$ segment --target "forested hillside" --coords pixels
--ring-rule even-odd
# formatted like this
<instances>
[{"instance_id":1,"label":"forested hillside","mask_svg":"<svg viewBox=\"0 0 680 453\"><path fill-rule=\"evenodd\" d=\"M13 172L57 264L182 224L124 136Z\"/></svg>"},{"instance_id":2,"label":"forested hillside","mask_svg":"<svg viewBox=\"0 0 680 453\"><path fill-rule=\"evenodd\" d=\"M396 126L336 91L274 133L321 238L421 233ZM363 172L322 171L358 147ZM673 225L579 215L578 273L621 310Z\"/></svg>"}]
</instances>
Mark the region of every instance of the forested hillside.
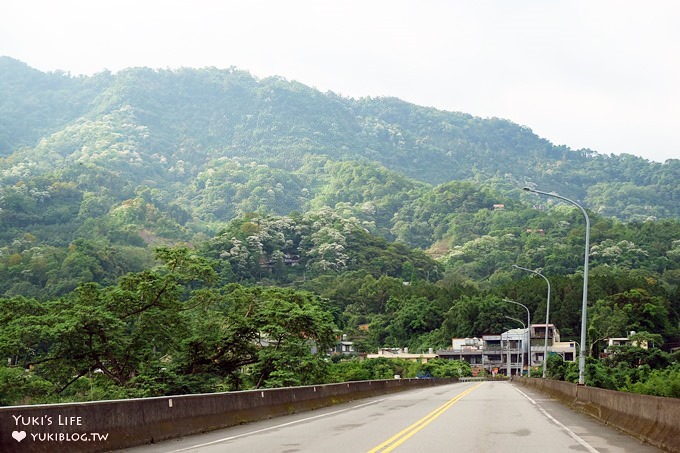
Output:
<instances>
[{"instance_id":1,"label":"forested hillside","mask_svg":"<svg viewBox=\"0 0 680 453\"><path fill-rule=\"evenodd\" d=\"M534 135L528 128L498 118L486 119L421 107L391 98L349 99L278 78L256 79L242 70L209 68L172 70L130 69L115 74L103 73L90 77L73 77L60 73L41 73L4 56L0 60L0 115L0 156L11 157L12 166L28 165L32 174L59 169L72 177L110 177L99 182L114 184L117 172L125 172L125 184L130 187L153 181L159 189L183 189L196 176L228 158L292 172L301 172L311 155L334 161L369 161L414 180L434 185L461 179L490 182L506 189L532 183L584 202L591 210L626 220L678 216L678 160L660 164L628 155L607 157L590 150L571 150ZM265 196L256 201L267 204Z\"/></svg>"},{"instance_id":2,"label":"forested hillside","mask_svg":"<svg viewBox=\"0 0 680 453\"><path fill-rule=\"evenodd\" d=\"M589 345L597 356L603 337L634 331L652 334L659 344L671 344L680 334L680 159L659 164L629 155L609 156L557 146L512 122L426 108L390 98L350 99L279 78L258 79L236 68L157 70L138 68L87 77L37 71L14 59L0 57L0 324L0 354L17 366L33 368L41 380L31 385L11 369L0 368L0 389L15 389L0 403L83 398L77 379L97 370L100 397L135 396L320 382L349 378L306 352L312 340L323 350L341 333L348 333L362 352L386 346L423 350L447 346L453 336L475 336L512 327L506 316L518 314L501 300L506 297L524 302L537 320L545 315L545 283L511 267L515 264L542 271L554 285L552 319L566 338L576 338L579 330L585 220L573 207L520 190L525 184L578 200L589 210L592 225ZM281 350L257 349L278 335ZM172 336L165 326L178 326Z\"/></svg>"}]
</instances>

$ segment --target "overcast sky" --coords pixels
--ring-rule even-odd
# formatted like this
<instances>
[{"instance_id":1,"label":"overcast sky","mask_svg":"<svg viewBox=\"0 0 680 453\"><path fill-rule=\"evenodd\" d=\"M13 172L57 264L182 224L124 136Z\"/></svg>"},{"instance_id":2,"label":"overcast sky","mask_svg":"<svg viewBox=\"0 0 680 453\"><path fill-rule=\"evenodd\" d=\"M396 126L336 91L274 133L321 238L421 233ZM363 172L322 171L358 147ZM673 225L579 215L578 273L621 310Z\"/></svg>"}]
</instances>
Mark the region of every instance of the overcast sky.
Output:
<instances>
[{"instance_id":1,"label":"overcast sky","mask_svg":"<svg viewBox=\"0 0 680 453\"><path fill-rule=\"evenodd\" d=\"M0 55L13 57L43 71L61 70L81 75L136 66L156 68L206 67L228 68L234 66L260 78L275 75L350 97L395 96L413 103L485 117L501 117L528 127L551 142L576 149L589 148L604 154L630 153L660 162L680 155L680 1L672 0L359 0L7 0L0 8Z\"/></svg>"}]
</instances>

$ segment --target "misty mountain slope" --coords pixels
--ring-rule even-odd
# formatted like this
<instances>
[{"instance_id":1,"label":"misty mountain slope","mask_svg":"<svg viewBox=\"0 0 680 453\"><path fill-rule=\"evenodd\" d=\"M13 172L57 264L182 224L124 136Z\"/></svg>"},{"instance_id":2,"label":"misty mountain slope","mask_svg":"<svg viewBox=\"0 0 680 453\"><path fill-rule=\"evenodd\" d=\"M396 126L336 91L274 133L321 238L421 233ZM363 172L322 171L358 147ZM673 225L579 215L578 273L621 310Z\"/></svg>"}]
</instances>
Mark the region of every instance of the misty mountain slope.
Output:
<instances>
[{"instance_id":1,"label":"misty mountain slope","mask_svg":"<svg viewBox=\"0 0 680 453\"><path fill-rule=\"evenodd\" d=\"M3 184L15 184L28 178L53 178L76 182L83 191L105 190L118 201L129 198L139 186L157 189L164 203L183 202L185 209L210 212L200 205L200 181L226 161L290 172L303 180L277 186L287 194L263 203L251 200L240 208L223 210L227 217L244 209L261 208L280 213L290 208L306 209L311 200L330 189L321 187L331 173L306 174L313 155L325 162L372 162L398 175L433 186L455 180L469 180L517 197L520 187L529 184L576 199L594 211L626 220L680 216L679 160L670 160L664 165L629 155L611 156L554 145L527 128L499 118L486 119L414 105L394 98L344 98L277 77L256 79L243 70L214 68L166 70L131 68L115 74L104 73L89 77L73 77L60 73L42 73L4 56L0 61L0 153L7 157L0 165ZM340 191L327 202L350 202L358 196ZM264 189L270 181L288 177L259 177ZM392 185L398 201L403 185ZM381 214L384 220L395 212L385 212Z\"/></svg>"}]
</instances>

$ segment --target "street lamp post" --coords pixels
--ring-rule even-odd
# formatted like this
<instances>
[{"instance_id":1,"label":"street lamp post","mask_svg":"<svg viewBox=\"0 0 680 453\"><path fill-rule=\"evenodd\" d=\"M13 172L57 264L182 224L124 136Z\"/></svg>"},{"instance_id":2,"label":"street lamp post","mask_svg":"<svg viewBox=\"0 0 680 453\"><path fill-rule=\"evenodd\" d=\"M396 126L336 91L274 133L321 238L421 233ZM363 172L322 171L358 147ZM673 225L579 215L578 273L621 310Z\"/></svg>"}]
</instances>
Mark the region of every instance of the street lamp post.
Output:
<instances>
[{"instance_id":1,"label":"street lamp post","mask_svg":"<svg viewBox=\"0 0 680 453\"><path fill-rule=\"evenodd\" d=\"M527 377L531 377L531 329L530 312L528 308L524 305L518 302L505 298L502 301L515 304L523 307L527 312L527 340L528 338L527 345Z\"/></svg>"},{"instance_id":2,"label":"street lamp post","mask_svg":"<svg viewBox=\"0 0 680 453\"><path fill-rule=\"evenodd\" d=\"M549 193L526 187L523 190L543 195L557 198L567 202L579 208L585 218L586 226L585 242L584 263L583 291L582 300L581 327L581 336L579 362L579 385L585 385L585 380L584 374L585 368L586 325L587 313L588 268L589 260L590 221L587 213L583 207L574 201L560 195L553 193Z\"/></svg>"},{"instance_id":3,"label":"street lamp post","mask_svg":"<svg viewBox=\"0 0 680 453\"><path fill-rule=\"evenodd\" d=\"M526 268L513 264L513 267L519 269L533 273L541 277L546 281L547 285L547 293L546 316L545 334L544 349L544 357L543 364L542 377L545 378L546 376L547 365L548 351L548 341L549 319L551 288L549 280L542 274L540 272Z\"/></svg>"}]
</instances>

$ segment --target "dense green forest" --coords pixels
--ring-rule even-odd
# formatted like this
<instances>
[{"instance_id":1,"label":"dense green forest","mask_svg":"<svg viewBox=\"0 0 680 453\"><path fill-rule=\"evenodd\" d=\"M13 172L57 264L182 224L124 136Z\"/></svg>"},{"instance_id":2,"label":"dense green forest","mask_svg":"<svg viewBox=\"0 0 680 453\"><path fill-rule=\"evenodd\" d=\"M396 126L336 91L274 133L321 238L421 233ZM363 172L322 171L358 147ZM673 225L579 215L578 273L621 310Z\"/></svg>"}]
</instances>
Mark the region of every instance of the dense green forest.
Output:
<instances>
[{"instance_id":1,"label":"dense green forest","mask_svg":"<svg viewBox=\"0 0 680 453\"><path fill-rule=\"evenodd\" d=\"M350 99L279 78L257 79L237 68L160 70L137 68L87 77L37 71L14 59L0 57L0 355L8 360L0 369L0 404L187 393L407 375L456 375L469 372L462 363L419 366L403 363L329 360L324 352L346 333L363 353L382 347L409 347L413 352L448 346L452 337L476 336L514 327L507 318L519 313L502 300L506 297L527 304L536 320L545 316L545 283L511 266L538 269L552 281L551 318L566 340L579 338L585 220L573 207L520 190L525 184L581 201L591 216L588 348L592 355L588 384L651 393L657 381L680 382L678 357L667 352L680 338L680 159L657 164L631 155L611 156L554 145L513 122L425 108L390 98ZM606 338L634 331L655 339L652 351L623 351L617 363L596 360ZM569 364L550 363L555 378L574 378ZM680 396L680 384L663 391L665 396Z\"/></svg>"}]
</instances>

